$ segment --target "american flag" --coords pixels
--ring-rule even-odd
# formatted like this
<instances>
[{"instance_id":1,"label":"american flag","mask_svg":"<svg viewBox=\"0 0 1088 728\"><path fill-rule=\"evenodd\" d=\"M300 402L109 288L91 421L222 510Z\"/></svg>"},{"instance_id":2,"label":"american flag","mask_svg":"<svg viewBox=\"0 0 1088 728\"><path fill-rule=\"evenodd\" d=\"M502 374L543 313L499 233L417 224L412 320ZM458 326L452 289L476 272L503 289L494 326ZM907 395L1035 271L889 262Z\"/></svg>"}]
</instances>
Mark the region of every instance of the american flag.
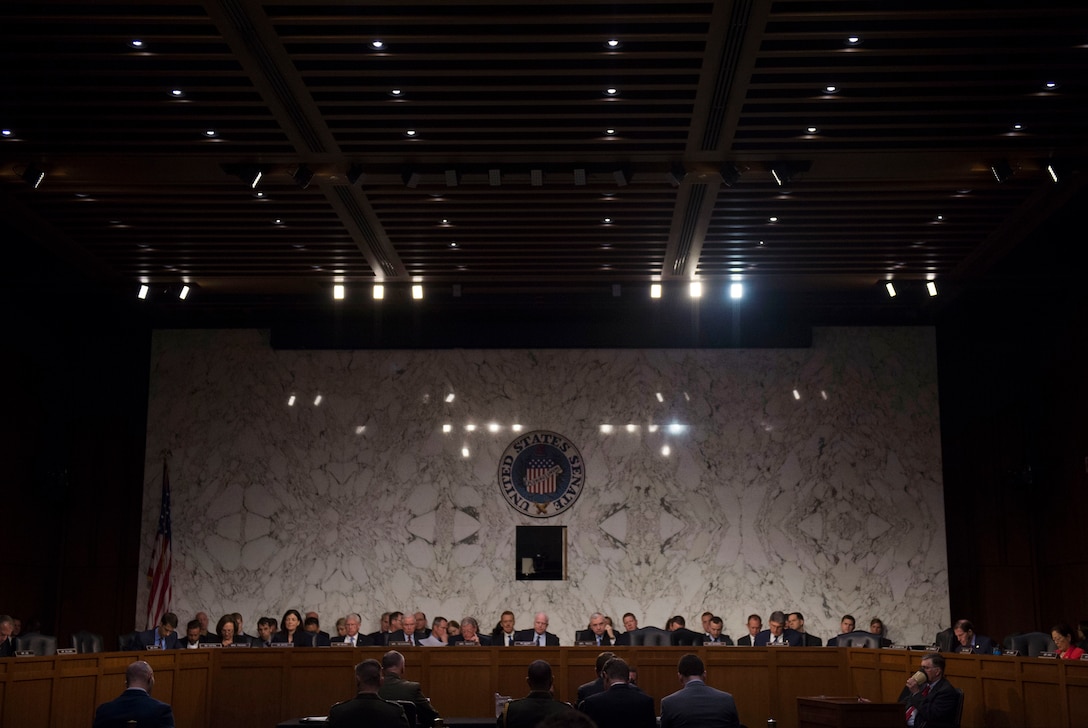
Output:
<instances>
[{"instance_id":1,"label":"american flag","mask_svg":"<svg viewBox=\"0 0 1088 728\"><path fill-rule=\"evenodd\" d=\"M526 490L533 494L548 494L556 492L556 474L553 462L546 457L538 457L530 460L527 465L526 476Z\"/></svg>"},{"instance_id":2,"label":"american flag","mask_svg":"<svg viewBox=\"0 0 1088 728\"><path fill-rule=\"evenodd\" d=\"M162 482L162 492L157 534L147 575L150 588L147 609L147 630L156 627L164 613L169 611L172 600L171 572L172 568L171 529L171 502L167 460L164 455Z\"/></svg>"}]
</instances>

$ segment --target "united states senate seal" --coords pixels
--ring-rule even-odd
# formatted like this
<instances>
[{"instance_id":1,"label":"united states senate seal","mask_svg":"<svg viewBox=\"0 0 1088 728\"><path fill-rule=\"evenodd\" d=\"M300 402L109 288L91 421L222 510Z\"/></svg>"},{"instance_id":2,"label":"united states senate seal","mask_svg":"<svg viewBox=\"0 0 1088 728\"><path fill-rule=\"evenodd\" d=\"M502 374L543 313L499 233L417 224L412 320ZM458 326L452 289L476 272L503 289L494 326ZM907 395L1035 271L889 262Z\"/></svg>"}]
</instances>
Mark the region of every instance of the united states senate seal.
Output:
<instances>
[{"instance_id":1,"label":"united states senate seal","mask_svg":"<svg viewBox=\"0 0 1088 728\"><path fill-rule=\"evenodd\" d=\"M572 506L581 494L585 479L584 461L577 447L565 437L553 432L541 430L522 434L508 446L501 457L498 470L500 491L509 505L525 515L535 518L549 518L564 512Z\"/></svg>"}]
</instances>

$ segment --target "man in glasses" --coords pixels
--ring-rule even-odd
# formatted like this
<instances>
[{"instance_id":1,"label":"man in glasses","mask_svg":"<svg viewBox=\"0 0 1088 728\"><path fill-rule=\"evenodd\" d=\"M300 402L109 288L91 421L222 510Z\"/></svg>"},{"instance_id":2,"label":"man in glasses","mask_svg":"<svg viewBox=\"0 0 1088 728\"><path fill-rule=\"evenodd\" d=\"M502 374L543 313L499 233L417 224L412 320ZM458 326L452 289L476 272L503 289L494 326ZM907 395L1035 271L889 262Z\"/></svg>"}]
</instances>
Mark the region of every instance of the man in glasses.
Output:
<instances>
[{"instance_id":1,"label":"man in glasses","mask_svg":"<svg viewBox=\"0 0 1088 728\"><path fill-rule=\"evenodd\" d=\"M928 653L922 658L920 671L926 676L925 681L919 681L913 676L907 680L906 685L898 701L905 705L905 724L914 728L952 728L955 724L958 710L959 692L944 678L945 658L938 653Z\"/></svg>"}]
</instances>

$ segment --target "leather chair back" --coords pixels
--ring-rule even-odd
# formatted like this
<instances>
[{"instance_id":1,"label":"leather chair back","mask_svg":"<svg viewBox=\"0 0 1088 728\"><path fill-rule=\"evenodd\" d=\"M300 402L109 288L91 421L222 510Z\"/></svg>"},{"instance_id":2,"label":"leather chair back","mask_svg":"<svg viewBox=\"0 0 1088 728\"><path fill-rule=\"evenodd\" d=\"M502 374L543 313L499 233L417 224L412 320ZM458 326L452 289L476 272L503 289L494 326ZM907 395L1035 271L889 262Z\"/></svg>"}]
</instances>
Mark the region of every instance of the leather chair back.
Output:
<instances>
[{"instance_id":1,"label":"leather chair back","mask_svg":"<svg viewBox=\"0 0 1088 728\"><path fill-rule=\"evenodd\" d=\"M418 720L417 716L418 712L416 704L414 702L407 700L395 700L393 701L389 701L401 706L404 710L410 728L414 728L417 726Z\"/></svg>"},{"instance_id":2,"label":"leather chair back","mask_svg":"<svg viewBox=\"0 0 1088 728\"><path fill-rule=\"evenodd\" d=\"M1009 649L1018 650L1022 656L1037 657L1041 652L1048 651L1056 651L1056 646L1048 633L1039 632L1029 632L1031 633L1017 634L1006 638L1006 642L1011 645Z\"/></svg>"},{"instance_id":3,"label":"leather chair back","mask_svg":"<svg viewBox=\"0 0 1088 728\"><path fill-rule=\"evenodd\" d=\"M24 650L30 650L37 656L47 656L56 654L56 637L39 634L31 634L23 636L16 637L16 649L21 651Z\"/></svg>"},{"instance_id":4,"label":"leather chair back","mask_svg":"<svg viewBox=\"0 0 1088 728\"><path fill-rule=\"evenodd\" d=\"M104 647L103 637L98 634L82 630L72 635L72 646L76 649L78 654L91 653L98 653L103 651Z\"/></svg>"},{"instance_id":5,"label":"leather chair back","mask_svg":"<svg viewBox=\"0 0 1088 728\"><path fill-rule=\"evenodd\" d=\"M668 631L655 627L645 627L630 632L631 637L630 642L630 646L667 646L671 645L671 636Z\"/></svg>"},{"instance_id":6,"label":"leather chair back","mask_svg":"<svg viewBox=\"0 0 1088 728\"><path fill-rule=\"evenodd\" d=\"M866 631L854 631L846 634L839 635L837 645L841 647L855 647L880 648L880 637Z\"/></svg>"},{"instance_id":7,"label":"leather chair back","mask_svg":"<svg viewBox=\"0 0 1088 728\"><path fill-rule=\"evenodd\" d=\"M139 634L136 630L125 634L119 635L118 639L119 651L135 651L141 649L138 637Z\"/></svg>"}]
</instances>

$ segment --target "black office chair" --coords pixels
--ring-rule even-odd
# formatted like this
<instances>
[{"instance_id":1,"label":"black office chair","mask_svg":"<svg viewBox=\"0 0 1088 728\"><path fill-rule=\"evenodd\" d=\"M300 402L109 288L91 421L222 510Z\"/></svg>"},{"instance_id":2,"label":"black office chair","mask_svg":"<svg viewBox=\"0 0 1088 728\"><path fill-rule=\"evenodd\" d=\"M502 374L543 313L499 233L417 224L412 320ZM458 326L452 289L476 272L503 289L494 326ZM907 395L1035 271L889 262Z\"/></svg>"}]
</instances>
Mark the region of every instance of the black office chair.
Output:
<instances>
[{"instance_id":1,"label":"black office chair","mask_svg":"<svg viewBox=\"0 0 1088 728\"><path fill-rule=\"evenodd\" d=\"M133 631L125 634L119 635L118 640L119 651L138 651L142 649L139 640L139 631Z\"/></svg>"},{"instance_id":2,"label":"black office chair","mask_svg":"<svg viewBox=\"0 0 1088 728\"><path fill-rule=\"evenodd\" d=\"M880 648L880 637L869 632L861 630L839 635L837 645L841 647L855 647Z\"/></svg>"},{"instance_id":3,"label":"black office chair","mask_svg":"<svg viewBox=\"0 0 1088 728\"><path fill-rule=\"evenodd\" d=\"M56 654L56 637L45 635L38 633L34 633L23 636L16 637L16 649L19 651L31 651L36 656L48 656Z\"/></svg>"},{"instance_id":4,"label":"black office chair","mask_svg":"<svg viewBox=\"0 0 1088 728\"><path fill-rule=\"evenodd\" d=\"M87 631L83 630L72 634L72 645L79 654L103 652L104 647L104 641L101 635Z\"/></svg>"},{"instance_id":5,"label":"black office chair","mask_svg":"<svg viewBox=\"0 0 1088 728\"><path fill-rule=\"evenodd\" d=\"M960 728L961 724L964 705L964 693L962 689L956 688L957 697L956 716L955 714L954 728Z\"/></svg>"},{"instance_id":6,"label":"black office chair","mask_svg":"<svg viewBox=\"0 0 1088 728\"><path fill-rule=\"evenodd\" d=\"M1040 632L1027 633L1010 635L1005 641L1008 648L1019 651L1020 655L1034 657L1045 651L1056 651L1056 646L1048 633Z\"/></svg>"},{"instance_id":7,"label":"black office chair","mask_svg":"<svg viewBox=\"0 0 1088 728\"><path fill-rule=\"evenodd\" d=\"M404 710L409 727L414 727L418 725L418 712L416 704L414 702L407 700L391 700L390 702L401 706Z\"/></svg>"},{"instance_id":8,"label":"black office chair","mask_svg":"<svg viewBox=\"0 0 1088 728\"><path fill-rule=\"evenodd\" d=\"M702 646L705 640L702 634L683 628L670 632L670 644L674 646Z\"/></svg>"},{"instance_id":9,"label":"black office chair","mask_svg":"<svg viewBox=\"0 0 1088 728\"><path fill-rule=\"evenodd\" d=\"M671 645L671 636L669 632L660 628L654 627L644 627L630 632L630 646L667 646Z\"/></svg>"}]
</instances>

